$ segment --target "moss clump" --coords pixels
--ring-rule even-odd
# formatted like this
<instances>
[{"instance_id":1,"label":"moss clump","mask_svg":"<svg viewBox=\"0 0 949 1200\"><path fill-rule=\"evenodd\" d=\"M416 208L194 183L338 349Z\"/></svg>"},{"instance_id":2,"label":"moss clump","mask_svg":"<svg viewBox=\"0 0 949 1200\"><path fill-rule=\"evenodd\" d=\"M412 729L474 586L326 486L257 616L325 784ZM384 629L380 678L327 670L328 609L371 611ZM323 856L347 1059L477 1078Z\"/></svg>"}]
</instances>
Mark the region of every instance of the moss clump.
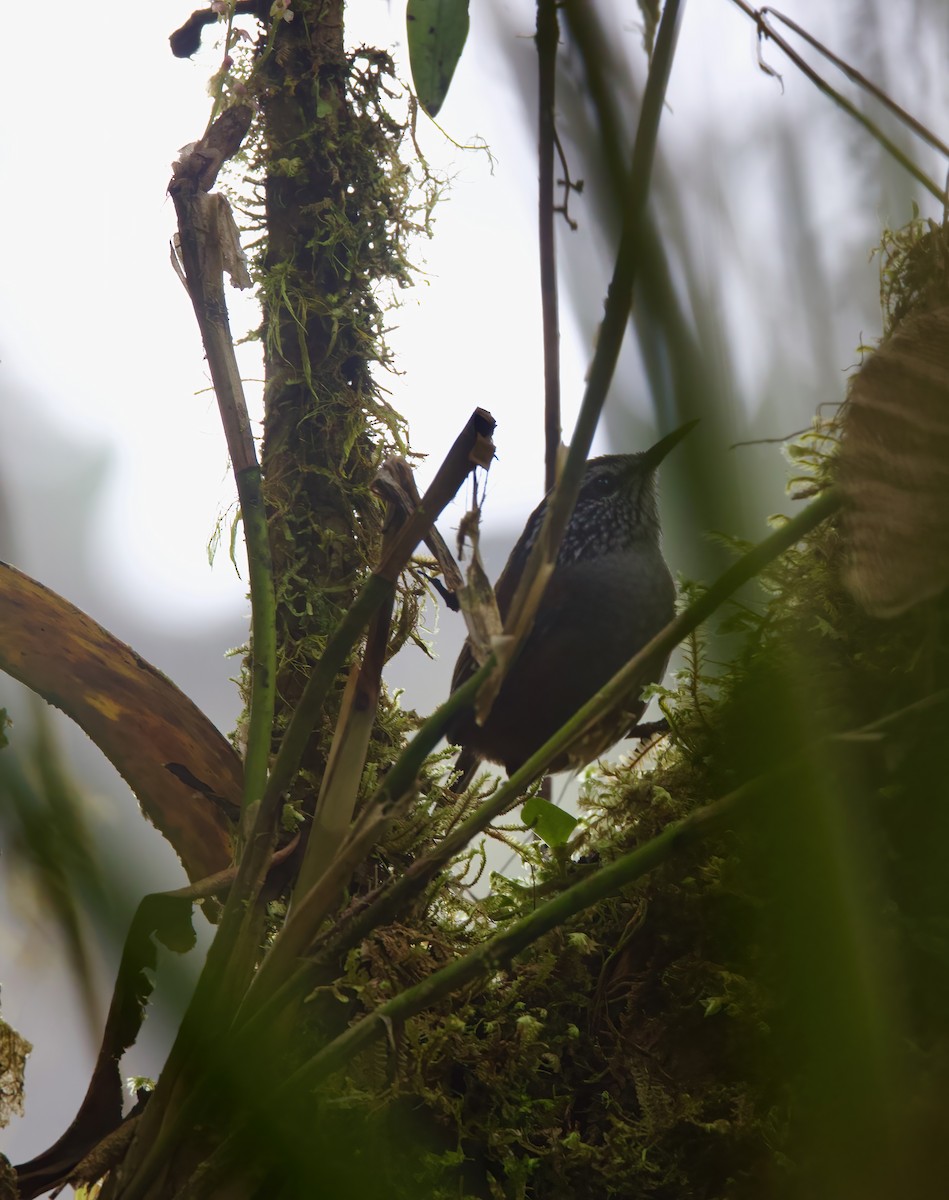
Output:
<instances>
[{"instance_id":1,"label":"moss clump","mask_svg":"<svg viewBox=\"0 0 949 1200\"><path fill-rule=\"evenodd\" d=\"M949 224L921 218L915 212L913 220L898 231L886 230L879 249L880 261L881 306L884 318L884 334L889 335L901 321L915 311L928 311L949 305Z\"/></svg>"}]
</instances>

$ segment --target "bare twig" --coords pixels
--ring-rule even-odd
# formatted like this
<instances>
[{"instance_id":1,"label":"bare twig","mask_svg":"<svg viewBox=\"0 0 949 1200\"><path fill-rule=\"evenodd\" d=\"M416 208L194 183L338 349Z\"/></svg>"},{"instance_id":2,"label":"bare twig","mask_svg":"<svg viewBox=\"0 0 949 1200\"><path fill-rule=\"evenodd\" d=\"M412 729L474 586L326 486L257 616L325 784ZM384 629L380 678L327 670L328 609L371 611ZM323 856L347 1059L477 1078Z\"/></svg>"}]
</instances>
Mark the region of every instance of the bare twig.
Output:
<instances>
[{"instance_id":1,"label":"bare twig","mask_svg":"<svg viewBox=\"0 0 949 1200\"><path fill-rule=\"evenodd\" d=\"M756 9L744 0L732 0L755 24L759 39L770 39L819 90L862 126L883 148L896 161L945 207L949 202L946 191L927 176L875 123L828 83L774 28L767 19L768 8ZM928 130L923 134L923 128L878 89L869 84L859 73L848 67L798 27L776 12L777 17L797 32L852 79L868 89L915 132L944 153L949 152ZM762 67L768 74L777 75L774 70L762 62Z\"/></svg>"},{"instance_id":2,"label":"bare twig","mask_svg":"<svg viewBox=\"0 0 949 1200\"><path fill-rule=\"evenodd\" d=\"M560 379L558 298L554 220L555 212L555 150L558 146L555 127L556 62L559 35L557 0L537 0L535 39L538 59L538 231L544 362L545 492L556 485L561 437Z\"/></svg>"},{"instance_id":3,"label":"bare twig","mask_svg":"<svg viewBox=\"0 0 949 1200\"><path fill-rule=\"evenodd\" d=\"M880 88L855 68L839 57L806 30L781 12L769 6L765 6L760 11L762 18L772 15L804 40L835 66L852 81L877 100L913 132L948 159L949 157L949 146L939 138L929 129L894 101Z\"/></svg>"},{"instance_id":4,"label":"bare twig","mask_svg":"<svg viewBox=\"0 0 949 1200\"><path fill-rule=\"evenodd\" d=\"M244 770L243 836L249 835L254 807L262 795L266 782L275 697L276 663L276 626L272 558L261 488L261 476L227 314L223 277L226 269L238 286L249 286L251 281L242 262L238 236L226 198L209 194L221 167L239 148L254 116L249 105L229 108L214 121L205 137L186 151L175 165L169 188L178 215L181 265L206 352L236 482L246 538L252 610L251 629L251 696Z\"/></svg>"}]
</instances>

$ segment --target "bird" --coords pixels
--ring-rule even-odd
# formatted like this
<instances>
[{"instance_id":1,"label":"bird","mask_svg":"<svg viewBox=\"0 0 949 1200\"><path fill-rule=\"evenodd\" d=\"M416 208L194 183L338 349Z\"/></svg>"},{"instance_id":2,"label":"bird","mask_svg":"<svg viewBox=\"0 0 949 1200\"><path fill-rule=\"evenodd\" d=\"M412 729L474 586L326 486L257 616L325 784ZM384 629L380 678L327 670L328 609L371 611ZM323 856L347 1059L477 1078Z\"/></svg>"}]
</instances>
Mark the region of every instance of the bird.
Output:
<instances>
[{"instance_id":1,"label":"bird","mask_svg":"<svg viewBox=\"0 0 949 1200\"><path fill-rule=\"evenodd\" d=\"M555 566L535 614L534 624L510 667L483 725L477 724L471 706L457 714L445 732L448 742L462 747L448 786L454 792L464 791L482 760L502 764L510 776L543 744L675 615L676 584L662 554L656 483L657 467L670 451L694 426L694 421L682 426L643 452L605 455L586 461L576 503L561 542ZM638 695L549 764L549 772L584 767L628 734L646 707ZM548 493L529 518L494 588L500 616L505 621L530 553L543 524L553 492ZM451 691L456 691L479 668L469 639L463 646L453 672ZM644 682L658 682L666 670L667 657Z\"/></svg>"}]
</instances>

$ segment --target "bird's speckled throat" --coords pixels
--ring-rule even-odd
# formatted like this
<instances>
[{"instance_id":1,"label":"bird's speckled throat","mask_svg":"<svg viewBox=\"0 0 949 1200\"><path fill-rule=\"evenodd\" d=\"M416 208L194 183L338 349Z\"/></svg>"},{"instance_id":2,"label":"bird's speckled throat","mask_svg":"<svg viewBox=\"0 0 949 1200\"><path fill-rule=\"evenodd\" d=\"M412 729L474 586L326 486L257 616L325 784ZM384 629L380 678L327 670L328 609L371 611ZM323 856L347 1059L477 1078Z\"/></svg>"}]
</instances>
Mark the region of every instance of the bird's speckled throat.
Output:
<instances>
[{"instance_id":1,"label":"bird's speckled throat","mask_svg":"<svg viewBox=\"0 0 949 1200\"><path fill-rule=\"evenodd\" d=\"M659 545L660 533L656 488L656 467L641 453L604 456L590 460L586 465L578 498L559 550L558 566L625 550L642 543ZM550 493L529 518L517 549L526 555L536 539L546 514Z\"/></svg>"}]
</instances>

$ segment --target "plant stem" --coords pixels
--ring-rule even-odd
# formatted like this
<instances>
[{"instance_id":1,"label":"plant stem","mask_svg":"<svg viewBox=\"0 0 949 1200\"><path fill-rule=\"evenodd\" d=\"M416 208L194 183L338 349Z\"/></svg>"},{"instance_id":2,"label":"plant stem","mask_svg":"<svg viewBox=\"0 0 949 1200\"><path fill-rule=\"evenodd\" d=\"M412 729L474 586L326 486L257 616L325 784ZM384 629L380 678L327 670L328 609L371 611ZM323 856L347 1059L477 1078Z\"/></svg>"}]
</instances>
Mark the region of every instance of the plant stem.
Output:
<instances>
[{"instance_id":1,"label":"plant stem","mask_svg":"<svg viewBox=\"0 0 949 1200\"><path fill-rule=\"evenodd\" d=\"M205 349L236 482L246 541L251 600L251 688L247 742L245 755L242 824L245 837L249 830L249 815L263 793L266 782L275 699L276 659L276 613L271 550L261 486L261 475L228 320L224 284L226 224L234 225L225 197L207 194L215 179L208 179L204 165L215 150L222 161L237 151L246 129L242 133L234 108L217 119L189 157L178 166L169 188L178 218L181 256L186 282ZM216 142L227 137L232 124L236 128L222 151Z\"/></svg>"},{"instance_id":2,"label":"plant stem","mask_svg":"<svg viewBox=\"0 0 949 1200\"><path fill-rule=\"evenodd\" d=\"M556 61L559 34L557 0L537 0L536 33L535 38L538 60L538 233L544 365L545 493L557 483L557 464L561 439L560 382L558 298L554 218L555 214L554 196Z\"/></svg>"}]
</instances>

